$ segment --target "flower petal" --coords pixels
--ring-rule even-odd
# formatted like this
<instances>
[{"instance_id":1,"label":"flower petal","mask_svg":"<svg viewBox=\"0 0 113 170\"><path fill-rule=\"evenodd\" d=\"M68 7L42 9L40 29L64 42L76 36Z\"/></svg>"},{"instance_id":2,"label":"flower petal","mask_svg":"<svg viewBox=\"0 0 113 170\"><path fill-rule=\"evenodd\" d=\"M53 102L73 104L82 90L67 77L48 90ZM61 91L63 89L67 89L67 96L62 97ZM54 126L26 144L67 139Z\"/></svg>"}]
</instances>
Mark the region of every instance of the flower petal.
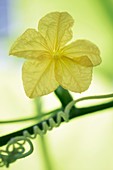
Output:
<instances>
[{"instance_id":1,"label":"flower petal","mask_svg":"<svg viewBox=\"0 0 113 170\"><path fill-rule=\"evenodd\" d=\"M34 29L27 29L14 43L9 53L11 54L9 55L14 55L19 57L23 57L25 58L32 59L30 58L34 59L45 54L46 55L48 55L47 49L48 50L47 46L46 41L41 34Z\"/></svg>"},{"instance_id":2,"label":"flower petal","mask_svg":"<svg viewBox=\"0 0 113 170\"><path fill-rule=\"evenodd\" d=\"M24 63L22 71L22 77L25 91L27 96L31 98L36 98L34 97L45 95L53 91L58 87L58 83L56 81L54 73L54 61L49 59L43 58L42 59L35 61L37 60L30 60Z\"/></svg>"},{"instance_id":3,"label":"flower petal","mask_svg":"<svg viewBox=\"0 0 113 170\"><path fill-rule=\"evenodd\" d=\"M55 69L55 73L56 79L62 87L63 87L71 91L75 92L79 92L79 93L84 91L87 90L91 82L92 76L92 67L85 67L78 64L73 60L65 57L62 57L62 58L56 61Z\"/></svg>"},{"instance_id":4,"label":"flower petal","mask_svg":"<svg viewBox=\"0 0 113 170\"><path fill-rule=\"evenodd\" d=\"M78 63L84 66L95 66L101 63L100 52L97 46L91 42L87 40L78 40L74 42L73 42L70 44L66 46L62 49L63 51L63 55L65 56L73 59Z\"/></svg>"},{"instance_id":5,"label":"flower petal","mask_svg":"<svg viewBox=\"0 0 113 170\"><path fill-rule=\"evenodd\" d=\"M70 40L71 40L72 36L72 33L71 28L73 25L74 21L72 17L66 12L53 12L51 13L50 13L43 17L39 22L38 29L39 31L47 41L49 46L51 49L52 50L56 50L63 46Z\"/></svg>"}]
</instances>

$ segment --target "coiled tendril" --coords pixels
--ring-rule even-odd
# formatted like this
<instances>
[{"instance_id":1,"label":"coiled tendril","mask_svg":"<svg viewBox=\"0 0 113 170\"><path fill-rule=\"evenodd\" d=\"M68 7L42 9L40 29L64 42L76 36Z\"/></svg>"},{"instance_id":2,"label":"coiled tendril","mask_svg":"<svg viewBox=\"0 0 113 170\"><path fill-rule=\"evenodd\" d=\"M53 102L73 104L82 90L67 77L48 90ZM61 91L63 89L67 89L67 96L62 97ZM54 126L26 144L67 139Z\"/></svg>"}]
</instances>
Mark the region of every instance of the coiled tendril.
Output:
<instances>
[{"instance_id":1,"label":"coiled tendril","mask_svg":"<svg viewBox=\"0 0 113 170\"><path fill-rule=\"evenodd\" d=\"M41 136L45 134L48 130L52 130L54 127L58 127L61 123L62 118L65 122L68 122L69 118L69 113L64 111L64 112L61 111L57 113L56 122L55 121L52 117L48 119L48 125L46 121L43 121L42 124L42 129L39 128L38 125L33 126L33 129L34 135L30 135L30 133L28 131L24 130L23 132L23 136L15 137L10 140L7 144L6 150L0 150L0 167L7 166L5 167L9 167L10 164L14 162L18 159L24 158L25 157L29 155L33 152L33 145L30 139L32 139L36 138L38 134ZM25 147L23 145L25 144L28 143L30 148L28 152L25 152Z\"/></svg>"},{"instance_id":2,"label":"coiled tendril","mask_svg":"<svg viewBox=\"0 0 113 170\"><path fill-rule=\"evenodd\" d=\"M0 167L7 166L5 167L9 167L9 164L16 161L18 159L24 158L25 157L29 155L33 152L33 145L30 139L33 139L37 137L37 135L41 135L39 136L45 135L48 130L52 130L54 127L58 127L61 124L62 120L62 119L66 122L70 121L69 120L69 115L70 111L74 105L78 102L85 100L96 99L102 99L109 98L113 97L113 94L106 94L108 95L91 96L80 98L74 101L71 101L66 107L63 113L63 111L58 112L56 116L56 122L53 117L51 117L48 119L48 123L47 124L47 120L42 122L42 128L41 128L37 125L33 126L33 135L32 135L26 130L23 131L23 136L15 137L10 140L7 144L6 150L0 150ZM28 152L25 152L25 147L22 145L26 145L24 144L28 143L30 148ZM12 149L10 149L11 147L12 145ZM21 142L23 143L20 143Z\"/></svg>"},{"instance_id":3,"label":"coiled tendril","mask_svg":"<svg viewBox=\"0 0 113 170\"><path fill-rule=\"evenodd\" d=\"M12 138L7 144L6 150L0 150L0 167L7 166L5 167L9 167L10 164L14 162L18 159L24 158L25 157L29 155L33 152L33 145L31 141L27 138L23 136L19 136L19 137ZM23 145L26 145L27 142L29 145L29 149L27 152L25 146Z\"/></svg>"},{"instance_id":4,"label":"coiled tendril","mask_svg":"<svg viewBox=\"0 0 113 170\"><path fill-rule=\"evenodd\" d=\"M55 121L53 118L54 117L50 117L48 120L48 123L45 121L42 122L42 129L38 127L40 126L37 125L33 126L33 133L34 131L33 135L29 135L31 134L27 131L25 129L23 132L23 136L28 138L32 139L36 138L38 134L41 136L43 136L48 130L52 130L54 127L58 127L61 123L62 118L65 122L68 122L69 120L69 112L65 111L67 112L64 111L64 112L61 111L57 113L56 122Z\"/></svg>"}]
</instances>

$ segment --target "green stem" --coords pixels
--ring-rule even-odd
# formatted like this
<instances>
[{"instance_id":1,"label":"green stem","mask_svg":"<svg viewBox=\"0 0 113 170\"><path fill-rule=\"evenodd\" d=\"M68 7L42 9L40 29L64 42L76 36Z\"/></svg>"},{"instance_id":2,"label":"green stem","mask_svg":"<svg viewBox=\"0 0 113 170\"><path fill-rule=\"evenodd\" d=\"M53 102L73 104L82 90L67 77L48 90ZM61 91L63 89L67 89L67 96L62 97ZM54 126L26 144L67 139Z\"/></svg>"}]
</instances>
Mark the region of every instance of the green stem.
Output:
<instances>
[{"instance_id":1,"label":"green stem","mask_svg":"<svg viewBox=\"0 0 113 170\"><path fill-rule=\"evenodd\" d=\"M1 119L0 124L5 124L6 123L7 124L12 123L10 124L15 123L25 122L24 123L27 121L38 120L39 120L46 115L41 115L43 116L38 116L37 118L37 116L26 118L21 119L7 120L2 120Z\"/></svg>"},{"instance_id":2,"label":"green stem","mask_svg":"<svg viewBox=\"0 0 113 170\"><path fill-rule=\"evenodd\" d=\"M68 103L72 101L73 99L69 92L60 86L55 90L56 97L57 96L61 103L63 108L64 109Z\"/></svg>"},{"instance_id":3,"label":"green stem","mask_svg":"<svg viewBox=\"0 0 113 170\"><path fill-rule=\"evenodd\" d=\"M47 143L47 135L46 137L42 136L40 138L40 142L39 142L42 152L44 162L45 166L45 170L53 170L52 165L52 164L50 156L49 147ZM36 113L37 117L40 116L42 116L43 112L42 114L42 109L41 108L42 104L40 99L35 99Z\"/></svg>"},{"instance_id":4,"label":"green stem","mask_svg":"<svg viewBox=\"0 0 113 170\"><path fill-rule=\"evenodd\" d=\"M70 110L70 115L69 119L71 119L85 115L93 113L101 110L101 111L109 108L113 108L113 100L112 100L108 102L103 102L100 104L98 104L86 107L79 108L77 107L75 108L74 106L73 109ZM32 135L34 133L33 128L34 125L28 127L22 129L15 132L10 133L6 135L0 137L0 147L5 145L10 139L17 136L21 136L23 135L23 131L25 131L25 130L29 132ZM51 114L54 115L53 118L56 122L56 117L57 113L61 110L58 109L58 110L53 111L53 114L50 112L47 114ZM102 97L104 100L104 96L105 98L108 97L112 97L113 94L108 95L110 94L106 95L105 95L98 97L100 96L95 96L95 100L97 97L98 99ZM86 97L76 100L76 102L79 102L86 99L90 99L93 97L89 96L91 97ZM41 130L42 128L42 123L43 121L40 122L36 124L35 125L37 125ZM48 125L48 119L47 119L46 118L45 122L47 122ZM63 122L63 119L60 121ZM69 103L68 107L70 105ZM74 102L73 100L72 102ZM94 100L94 97L93 98Z\"/></svg>"},{"instance_id":5,"label":"green stem","mask_svg":"<svg viewBox=\"0 0 113 170\"><path fill-rule=\"evenodd\" d=\"M2 120L1 119L0 124L7 124L12 123L10 124L14 123L18 123L23 122L25 123L27 121L38 121L42 119L43 118L47 118L47 116L52 116L56 114L57 112L61 110L62 109L56 109L47 113L42 114L39 116L35 116L26 118L18 119L6 120Z\"/></svg>"},{"instance_id":6,"label":"green stem","mask_svg":"<svg viewBox=\"0 0 113 170\"><path fill-rule=\"evenodd\" d=\"M47 142L47 135L45 138L45 136L41 136L43 137L40 137L40 144L43 156L43 158L45 165L45 170L53 170L52 162L51 161L50 152L48 152L49 150Z\"/></svg>"}]
</instances>

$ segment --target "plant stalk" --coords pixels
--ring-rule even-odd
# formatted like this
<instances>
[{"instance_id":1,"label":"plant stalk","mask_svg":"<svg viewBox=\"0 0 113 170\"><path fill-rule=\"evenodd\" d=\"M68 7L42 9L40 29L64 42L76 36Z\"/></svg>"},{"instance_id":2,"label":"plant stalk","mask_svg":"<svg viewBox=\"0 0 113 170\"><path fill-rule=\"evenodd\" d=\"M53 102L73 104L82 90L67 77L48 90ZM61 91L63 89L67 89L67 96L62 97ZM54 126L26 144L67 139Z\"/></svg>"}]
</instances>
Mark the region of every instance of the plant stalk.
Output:
<instances>
[{"instance_id":1,"label":"plant stalk","mask_svg":"<svg viewBox=\"0 0 113 170\"><path fill-rule=\"evenodd\" d=\"M48 145L47 142L47 135L45 136L41 136L40 139L39 143L40 145L43 157L45 168L45 170L53 170L53 166L51 160L50 154L49 150L50 150ZM39 99L35 99L36 113L37 117L40 116L42 116L43 112L42 114L42 103L41 99L37 98Z\"/></svg>"}]
</instances>

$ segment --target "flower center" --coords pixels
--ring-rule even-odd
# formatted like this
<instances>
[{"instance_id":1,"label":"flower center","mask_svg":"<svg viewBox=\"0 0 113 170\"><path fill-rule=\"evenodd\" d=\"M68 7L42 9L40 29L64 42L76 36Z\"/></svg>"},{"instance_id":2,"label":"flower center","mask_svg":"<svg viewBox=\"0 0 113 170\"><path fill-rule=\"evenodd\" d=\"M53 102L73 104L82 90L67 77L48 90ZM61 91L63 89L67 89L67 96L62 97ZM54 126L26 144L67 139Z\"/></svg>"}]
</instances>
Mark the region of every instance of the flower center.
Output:
<instances>
[{"instance_id":1,"label":"flower center","mask_svg":"<svg viewBox=\"0 0 113 170\"><path fill-rule=\"evenodd\" d=\"M61 55L61 52L59 51L53 51L53 55L52 55L54 59L58 59Z\"/></svg>"}]
</instances>

